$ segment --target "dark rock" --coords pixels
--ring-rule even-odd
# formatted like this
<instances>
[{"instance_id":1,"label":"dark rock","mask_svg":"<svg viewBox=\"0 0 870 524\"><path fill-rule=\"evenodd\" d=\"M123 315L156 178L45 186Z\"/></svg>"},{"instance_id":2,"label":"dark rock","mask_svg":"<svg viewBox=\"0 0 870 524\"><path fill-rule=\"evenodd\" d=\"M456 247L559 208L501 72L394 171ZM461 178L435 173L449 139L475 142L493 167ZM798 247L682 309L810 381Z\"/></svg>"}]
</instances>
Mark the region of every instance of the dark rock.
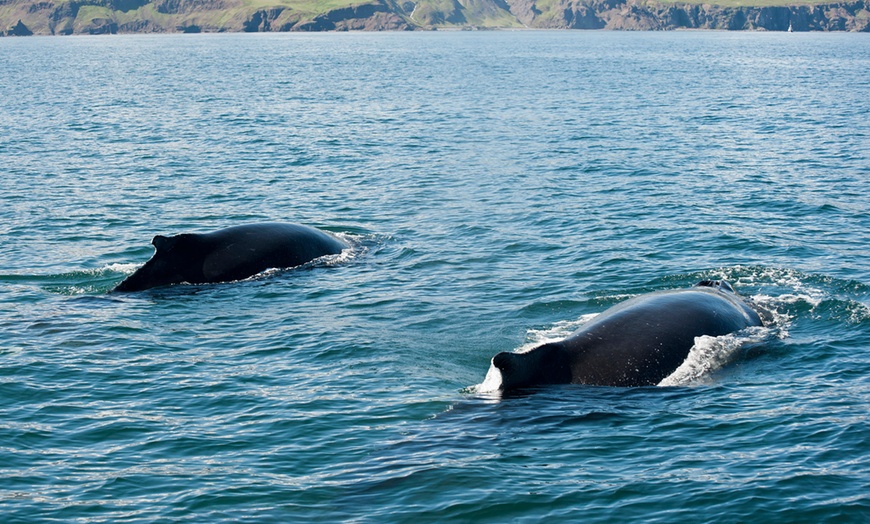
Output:
<instances>
[{"instance_id":1,"label":"dark rock","mask_svg":"<svg viewBox=\"0 0 870 524\"><path fill-rule=\"evenodd\" d=\"M118 24L117 31L119 33L144 33L163 32L161 26L156 26L147 20L134 20L136 21L127 22Z\"/></svg>"},{"instance_id":2,"label":"dark rock","mask_svg":"<svg viewBox=\"0 0 870 524\"><path fill-rule=\"evenodd\" d=\"M575 6L569 10L565 9L563 12L567 28L572 29L601 29L607 25L602 19L598 17L595 11L585 6Z\"/></svg>"},{"instance_id":3,"label":"dark rock","mask_svg":"<svg viewBox=\"0 0 870 524\"><path fill-rule=\"evenodd\" d=\"M413 29L404 18L392 12L387 4L379 2L380 3L365 4L336 9L320 15L309 21L301 23L292 28L293 31L307 31L362 30L374 31L387 30L404 30Z\"/></svg>"},{"instance_id":4,"label":"dark rock","mask_svg":"<svg viewBox=\"0 0 870 524\"><path fill-rule=\"evenodd\" d=\"M115 21L108 19L96 18L90 21L92 22L84 27L83 31L90 35L113 34L118 34L118 25Z\"/></svg>"},{"instance_id":5,"label":"dark rock","mask_svg":"<svg viewBox=\"0 0 870 524\"><path fill-rule=\"evenodd\" d=\"M30 36L33 34L31 30L27 28L25 24L19 19L17 23L13 26L7 29L4 34L7 36Z\"/></svg>"},{"instance_id":6,"label":"dark rock","mask_svg":"<svg viewBox=\"0 0 870 524\"><path fill-rule=\"evenodd\" d=\"M763 7L758 11L753 24L755 27L773 31L787 31L790 23L791 15L791 10L787 7Z\"/></svg>"},{"instance_id":7,"label":"dark rock","mask_svg":"<svg viewBox=\"0 0 870 524\"><path fill-rule=\"evenodd\" d=\"M37 2L33 4L28 8L28 13L33 13L37 12L41 10L50 9L54 9L54 3L50 2Z\"/></svg>"},{"instance_id":8,"label":"dark rock","mask_svg":"<svg viewBox=\"0 0 870 524\"><path fill-rule=\"evenodd\" d=\"M271 24L273 20L277 19L279 15L283 12L284 8L271 8L273 9L260 10L256 11L243 25L243 32L268 32L272 30Z\"/></svg>"},{"instance_id":9,"label":"dark rock","mask_svg":"<svg viewBox=\"0 0 870 524\"><path fill-rule=\"evenodd\" d=\"M507 0L511 13L527 27L554 28L645 30L663 30L684 28L711 29L787 31L790 23L794 31L829 31L833 30L864 31L870 30L870 13L865 0L819 6L800 5L775 7L724 7L707 4L658 3L645 0L561 0L548 11L539 8L536 0Z\"/></svg>"},{"instance_id":10,"label":"dark rock","mask_svg":"<svg viewBox=\"0 0 870 524\"><path fill-rule=\"evenodd\" d=\"M148 4L152 0L109 0L105 5L111 9L116 11L127 12L136 10Z\"/></svg>"},{"instance_id":11,"label":"dark rock","mask_svg":"<svg viewBox=\"0 0 870 524\"><path fill-rule=\"evenodd\" d=\"M198 11L210 10L215 11L224 9L226 4L221 0L154 0L153 5L159 13L168 14L189 14Z\"/></svg>"}]
</instances>

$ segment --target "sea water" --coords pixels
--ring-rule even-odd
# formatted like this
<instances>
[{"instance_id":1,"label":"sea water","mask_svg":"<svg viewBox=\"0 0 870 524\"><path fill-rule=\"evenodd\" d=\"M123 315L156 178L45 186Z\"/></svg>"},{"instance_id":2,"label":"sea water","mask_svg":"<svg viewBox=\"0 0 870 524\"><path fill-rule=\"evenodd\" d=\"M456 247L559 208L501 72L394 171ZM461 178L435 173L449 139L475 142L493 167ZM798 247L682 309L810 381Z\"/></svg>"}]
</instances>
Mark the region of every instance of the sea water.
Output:
<instances>
[{"instance_id":1,"label":"sea water","mask_svg":"<svg viewBox=\"0 0 870 524\"><path fill-rule=\"evenodd\" d=\"M0 39L0 516L4 522L298 522L537 522L545 520L629 522L866 522L870 515L870 37L862 34L685 32L681 33L525 32L168 35ZM613 304L637 295L722 277L765 312L766 328L717 338L700 337L685 364L656 388L548 387L507 399L482 387L492 356L565 336ZM152 236L208 231L256 221L295 221L334 232L353 246L340 257L227 284L175 286L126 295L109 291L152 255Z\"/></svg>"}]
</instances>

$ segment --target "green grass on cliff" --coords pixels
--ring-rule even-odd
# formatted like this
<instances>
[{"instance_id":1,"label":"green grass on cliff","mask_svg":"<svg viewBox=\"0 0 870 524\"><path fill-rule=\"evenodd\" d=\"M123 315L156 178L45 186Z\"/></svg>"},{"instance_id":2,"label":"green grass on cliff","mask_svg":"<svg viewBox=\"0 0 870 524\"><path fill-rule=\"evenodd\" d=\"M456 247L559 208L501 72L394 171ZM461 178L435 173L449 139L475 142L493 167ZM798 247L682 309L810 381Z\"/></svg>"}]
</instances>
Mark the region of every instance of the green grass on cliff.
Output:
<instances>
[{"instance_id":1,"label":"green grass on cliff","mask_svg":"<svg viewBox=\"0 0 870 524\"><path fill-rule=\"evenodd\" d=\"M276 25L310 19L338 8L365 4L372 0L228 0L216 1L211 5L202 2L195 11L180 13L159 13L153 3L148 3L137 9L126 11L117 11L107 8L103 0L77 0L79 7L74 18L53 18L53 13L63 12L63 7L70 0L0 0L0 30L11 27L20 19L34 34L52 34L85 33L112 22L122 27L126 24L134 26L146 23L146 31L160 30L173 31L181 27L199 26L208 31L224 30L241 31L244 23L258 10L274 8L285 8L284 12L274 21Z\"/></svg>"},{"instance_id":2,"label":"green grass on cliff","mask_svg":"<svg viewBox=\"0 0 870 524\"><path fill-rule=\"evenodd\" d=\"M222 7L213 11L233 12L242 11L246 13L252 13L256 11L279 7L288 8L295 12L311 16L315 16L321 14L337 9L355 5L361 5L372 2L364 0L230 0L222 3ZM205 8L202 10L209 10Z\"/></svg>"},{"instance_id":3,"label":"green grass on cliff","mask_svg":"<svg viewBox=\"0 0 870 524\"><path fill-rule=\"evenodd\" d=\"M656 0L651 3L670 4L710 5L712 6L737 8L738 7L775 7L824 5L828 5L836 2L836 0L711 0Z\"/></svg>"},{"instance_id":4,"label":"green grass on cliff","mask_svg":"<svg viewBox=\"0 0 870 524\"><path fill-rule=\"evenodd\" d=\"M368 3L373 3L365 0L265 0L243 0L240 3L246 7L257 9L267 9L271 7L288 7L301 12L320 14L328 12L335 9L356 5L360 5Z\"/></svg>"},{"instance_id":5,"label":"green grass on cliff","mask_svg":"<svg viewBox=\"0 0 870 524\"><path fill-rule=\"evenodd\" d=\"M291 27L337 9L374 2L376 0L218 0L198 2L197 9L180 13L160 13L152 2L137 9L126 11L113 11L107 8L106 0L74 0L80 7L75 18L57 18L57 12L76 12L62 7L72 0L0 0L0 30L13 27L19 19L35 34L57 34L80 33L103 29L110 23L117 24L121 31L137 30L150 31L174 31L197 26L206 31L242 31L257 10L284 9L274 20L270 20L271 28ZM447 28L465 26L474 26L498 28L520 27L519 21L505 9L503 3L490 0L414 0L416 7L412 20L424 27ZM836 0L635 0L649 6L679 4L711 5L724 8L803 6L836 4ZM563 22L565 0L536 0L538 27L559 27ZM867 19L870 15L865 8L855 16L860 19Z\"/></svg>"}]
</instances>

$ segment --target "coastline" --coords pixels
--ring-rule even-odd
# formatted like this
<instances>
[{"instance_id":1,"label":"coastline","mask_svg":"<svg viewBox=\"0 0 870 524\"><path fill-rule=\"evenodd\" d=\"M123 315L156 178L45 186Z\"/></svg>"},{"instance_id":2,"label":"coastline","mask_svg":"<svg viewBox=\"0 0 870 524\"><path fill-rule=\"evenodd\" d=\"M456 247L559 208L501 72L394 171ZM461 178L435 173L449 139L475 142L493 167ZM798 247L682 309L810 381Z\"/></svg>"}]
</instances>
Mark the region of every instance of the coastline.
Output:
<instances>
[{"instance_id":1,"label":"coastline","mask_svg":"<svg viewBox=\"0 0 870 524\"><path fill-rule=\"evenodd\" d=\"M646 30L699 29L741 31L835 31L870 32L870 10L864 0L841 3L796 3L792 5L771 5L762 1L752 6L703 4L697 3L631 0L564 0L546 4L537 0L468 0L446 3L380 0L365 3L341 4L341 0L327 5L306 3L302 0L278 0L268 3L245 0L9 0L0 7L0 36L107 34L247 32L282 32L533 29Z\"/></svg>"}]
</instances>

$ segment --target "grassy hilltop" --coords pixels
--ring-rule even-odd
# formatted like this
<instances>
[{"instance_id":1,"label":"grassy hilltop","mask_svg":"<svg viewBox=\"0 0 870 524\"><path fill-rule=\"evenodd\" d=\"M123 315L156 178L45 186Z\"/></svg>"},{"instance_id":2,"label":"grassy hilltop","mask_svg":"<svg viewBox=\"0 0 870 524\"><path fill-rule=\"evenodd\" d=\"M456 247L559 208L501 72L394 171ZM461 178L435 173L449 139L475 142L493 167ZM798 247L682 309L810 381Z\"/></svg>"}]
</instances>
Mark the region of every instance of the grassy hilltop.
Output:
<instances>
[{"instance_id":1,"label":"grassy hilltop","mask_svg":"<svg viewBox=\"0 0 870 524\"><path fill-rule=\"evenodd\" d=\"M0 0L0 20L7 26L13 25L20 19L34 34L52 34L178 32L260 31L297 29L302 30L319 16L343 9L367 6L365 2L346 0L4 0Z\"/></svg>"},{"instance_id":2,"label":"grassy hilltop","mask_svg":"<svg viewBox=\"0 0 870 524\"><path fill-rule=\"evenodd\" d=\"M688 28L743 30L787 30L790 26L796 31L821 30L870 31L870 6L862 0L848 2L771 0L635 0L0 0L0 35L42 35L174 32L221 32L451 29L522 28L653 30Z\"/></svg>"}]
</instances>

